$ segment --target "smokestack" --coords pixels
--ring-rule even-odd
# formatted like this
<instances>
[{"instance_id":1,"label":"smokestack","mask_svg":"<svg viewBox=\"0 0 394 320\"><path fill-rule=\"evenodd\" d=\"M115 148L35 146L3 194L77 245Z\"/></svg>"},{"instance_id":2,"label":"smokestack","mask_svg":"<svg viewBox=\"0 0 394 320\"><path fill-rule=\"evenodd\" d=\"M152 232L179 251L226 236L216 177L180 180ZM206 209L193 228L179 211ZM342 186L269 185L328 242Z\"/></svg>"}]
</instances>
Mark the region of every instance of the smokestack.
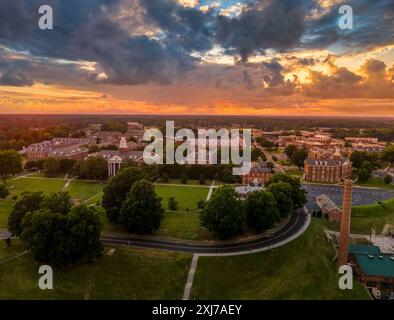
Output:
<instances>
[{"instance_id":1,"label":"smokestack","mask_svg":"<svg viewBox=\"0 0 394 320\"><path fill-rule=\"evenodd\" d=\"M347 264L348 260L349 235L350 231L351 204L352 200L352 179L346 179L344 183L343 203L341 221L340 230L340 234L339 253L337 263L338 267L342 266Z\"/></svg>"}]
</instances>

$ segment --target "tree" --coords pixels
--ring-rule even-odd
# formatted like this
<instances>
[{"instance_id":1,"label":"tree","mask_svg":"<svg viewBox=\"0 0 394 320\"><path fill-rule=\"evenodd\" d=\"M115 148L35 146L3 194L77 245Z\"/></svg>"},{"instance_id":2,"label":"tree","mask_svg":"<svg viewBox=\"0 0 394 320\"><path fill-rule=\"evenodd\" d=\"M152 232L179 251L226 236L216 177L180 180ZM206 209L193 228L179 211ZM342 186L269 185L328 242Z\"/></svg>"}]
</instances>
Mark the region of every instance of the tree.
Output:
<instances>
[{"instance_id":1,"label":"tree","mask_svg":"<svg viewBox=\"0 0 394 320\"><path fill-rule=\"evenodd\" d=\"M279 216L277 208L277 204L275 199L272 193L263 190L250 193L245 201L245 208L246 220L247 226L257 232L261 232L274 226L275 222L277 221Z\"/></svg>"},{"instance_id":2,"label":"tree","mask_svg":"<svg viewBox=\"0 0 394 320\"><path fill-rule=\"evenodd\" d=\"M58 172L61 173L66 173L70 172L73 168L76 162L76 160L72 159L60 159L59 161Z\"/></svg>"},{"instance_id":3,"label":"tree","mask_svg":"<svg viewBox=\"0 0 394 320\"><path fill-rule=\"evenodd\" d=\"M363 151L354 151L351 156L350 159L352 163L352 166L357 169L360 169L363 163L366 161L367 157L367 153Z\"/></svg>"},{"instance_id":4,"label":"tree","mask_svg":"<svg viewBox=\"0 0 394 320\"><path fill-rule=\"evenodd\" d=\"M161 181L164 183L168 183L169 179L169 177L168 173L164 172L161 177Z\"/></svg>"},{"instance_id":5,"label":"tree","mask_svg":"<svg viewBox=\"0 0 394 320\"><path fill-rule=\"evenodd\" d=\"M386 146L382 157L384 161L386 161L390 162L393 167L394 161L394 144L390 144Z\"/></svg>"},{"instance_id":6,"label":"tree","mask_svg":"<svg viewBox=\"0 0 394 320\"><path fill-rule=\"evenodd\" d=\"M284 150L285 154L287 155L290 160L292 156L297 150L296 146L292 145L288 145Z\"/></svg>"},{"instance_id":7,"label":"tree","mask_svg":"<svg viewBox=\"0 0 394 320\"><path fill-rule=\"evenodd\" d=\"M289 175L281 173L276 173L278 174L275 174L267 181L266 186L267 187L274 183L283 182L289 184L292 190L291 195L293 202L294 209L298 209L303 207L306 203L307 202L306 195L306 191L302 189L301 184L299 178L293 177Z\"/></svg>"},{"instance_id":8,"label":"tree","mask_svg":"<svg viewBox=\"0 0 394 320\"><path fill-rule=\"evenodd\" d=\"M203 200L201 198L197 203L197 209L200 210L204 208L205 207L205 203L207 203Z\"/></svg>"},{"instance_id":9,"label":"tree","mask_svg":"<svg viewBox=\"0 0 394 320\"><path fill-rule=\"evenodd\" d=\"M27 250L31 250L36 260L42 263L47 263L54 266L64 266L71 263L70 254L70 249L67 242L68 238L67 225L67 217L59 213L53 213L47 209L27 213L23 220L21 238Z\"/></svg>"},{"instance_id":10,"label":"tree","mask_svg":"<svg viewBox=\"0 0 394 320\"><path fill-rule=\"evenodd\" d=\"M94 209L81 205L72 208L70 212L65 215L45 209L27 213L23 220L21 238L25 245L26 249L31 250L35 258L38 262L50 264L56 267L66 266L79 261L90 261L102 254L103 247L100 241L100 235L102 227L98 214Z\"/></svg>"},{"instance_id":11,"label":"tree","mask_svg":"<svg viewBox=\"0 0 394 320\"><path fill-rule=\"evenodd\" d=\"M291 157L290 161L295 165L301 168L304 166L304 163L308 156L308 154L307 150L303 148L303 149L296 150Z\"/></svg>"},{"instance_id":12,"label":"tree","mask_svg":"<svg viewBox=\"0 0 394 320\"><path fill-rule=\"evenodd\" d=\"M3 181L5 184L7 176L11 175L15 175L23 170L22 161L20 156L16 151L12 150L0 150L0 174Z\"/></svg>"},{"instance_id":13,"label":"tree","mask_svg":"<svg viewBox=\"0 0 394 320\"><path fill-rule=\"evenodd\" d=\"M81 205L77 206L73 206L70 211L68 217L69 236L68 243L72 262L83 259L89 261L101 256L103 250L103 246L100 240L102 225L100 218L96 210L85 205Z\"/></svg>"},{"instance_id":14,"label":"tree","mask_svg":"<svg viewBox=\"0 0 394 320\"><path fill-rule=\"evenodd\" d=\"M387 184L391 184L393 180L392 176L388 174L384 177L384 182Z\"/></svg>"},{"instance_id":15,"label":"tree","mask_svg":"<svg viewBox=\"0 0 394 320\"><path fill-rule=\"evenodd\" d=\"M145 179L137 182L133 185L124 202L120 214L120 224L131 233L144 234L149 234L160 227L164 211L161 204L161 199L156 195L153 184Z\"/></svg>"},{"instance_id":16,"label":"tree","mask_svg":"<svg viewBox=\"0 0 394 320\"><path fill-rule=\"evenodd\" d=\"M86 167L87 171L86 173L87 179L98 180L102 180L108 177L108 165L106 160L100 157L89 157L86 161Z\"/></svg>"},{"instance_id":17,"label":"tree","mask_svg":"<svg viewBox=\"0 0 394 320\"><path fill-rule=\"evenodd\" d=\"M277 182L279 183L274 183L270 184L267 190L272 193L276 201L279 214L280 218L285 218L289 216L291 213L293 209L293 200L291 196L292 192L292 188L291 187L288 183L282 182Z\"/></svg>"},{"instance_id":18,"label":"tree","mask_svg":"<svg viewBox=\"0 0 394 320\"><path fill-rule=\"evenodd\" d=\"M202 175L200 175L199 180L200 185L205 185L205 177L202 173Z\"/></svg>"},{"instance_id":19,"label":"tree","mask_svg":"<svg viewBox=\"0 0 394 320\"><path fill-rule=\"evenodd\" d=\"M182 173L181 178L181 183L183 184L187 184L188 182L188 177L186 173Z\"/></svg>"},{"instance_id":20,"label":"tree","mask_svg":"<svg viewBox=\"0 0 394 320\"><path fill-rule=\"evenodd\" d=\"M114 222L117 223L123 203L133 184L137 181L144 179L149 179L145 171L140 167L129 167L122 170L114 177L109 181L108 185L104 188L103 192L104 192L102 203L104 209L110 222Z\"/></svg>"},{"instance_id":21,"label":"tree","mask_svg":"<svg viewBox=\"0 0 394 320\"><path fill-rule=\"evenodd\" d=\"M52 177L59 173L59 167L60 163L58 159L51 157L50 157L46 159L44 165L44 172L47 177Z\"/></svg>"},{"instance_id":22,"label":"tree","mask_svg":"<svg viewBox=\"0 0 394 320\"><path fill-rule=\"evenodd\" d=\"M28 212L32 212L40 209L41 204L44 198L44 194L41 192L33 192L35 193L28 192L24 192L16 202L9 216L8 221L8 228L11 233L17 236L20 236L22 229L22 221L24 217Z\"/></svg>"},{"instance_id":23,"label":"tree","mask_svg":"<svg viewBox=\"0 0 394 320\"><path fill-rule=\"evenodd\" d=\"M71 198L68 192L57 192L59 193L54 193L44 198L41 205L41 208L50 210L51 212L58 213L65 215L67 215L68 214L70 210L72 205L71 200Z\"/></svg>"},{"instance_id":24,"label":"tree","mask_svg":"<svg viewBox=\"0 0 394 320\"><path fill-rule=\"evenodd\" d=\"M178 208L178 203L175 199L174 197L169 197L168 202L168 206L169 210L174 211L176 211Z\"/></svg>"},{"instance_id":25,"label":"tree","mask_svg":"<svg viewBox=\"0 0 394 320\"><path fill-rule=\"evenodd\" d=\"M230 186L224 186L219 188L218 188L209 201L205 205L204 209L201 210L200 215L201 224L206 227L209 231L213 232L218 239L227 239L238 235L242 233L244 229L245 217L242 203L238 199L234 189Z\"/></svg>"},{"instance_id":26,"label":"tree","mask_svg":"<svg viewBox=\"0 0 394 320\"><path fill-rule=\"evenodd\" d=\"M1 199L5 199L9 194L9 191L6 185L5 184L1 184L0 187L0 197Z\"/></svg>"},{"instance_id":27,"label":"tree","mask_svg":"<svg viewBox=\"0 0 394 320\"><path fill-rule=\"evenodd\" d=\"M358 170L358 180L361 182L367 182L372 177L371 173L368 169L364 168L362 168Z\"/></svg>"},{"instance_id":28,"label":"tree","mask_svg":"<svg viewBox=\"0 0 394 320\"><path fill-rule=\"evenodd\" d=\"M252 161L256 161L260 158L265 161L266 160L266 156L264 154L261 150L262 149L257 148L253 148L251 152L251 159Z\"/></svg>"}]
</instances>

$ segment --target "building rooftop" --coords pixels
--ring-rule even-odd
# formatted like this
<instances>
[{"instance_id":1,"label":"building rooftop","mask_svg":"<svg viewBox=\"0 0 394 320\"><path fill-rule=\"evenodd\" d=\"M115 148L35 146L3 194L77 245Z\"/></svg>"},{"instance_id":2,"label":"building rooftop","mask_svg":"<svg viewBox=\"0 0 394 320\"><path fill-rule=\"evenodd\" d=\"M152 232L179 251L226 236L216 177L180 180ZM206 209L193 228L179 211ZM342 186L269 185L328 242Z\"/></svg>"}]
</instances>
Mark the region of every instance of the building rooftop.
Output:
<instances>
[{"instance_id":1,"label":"building rooftop","mask_svg":"<svg viewBox=\"0 0 394 320\"><path fill-rule=\"evenodd\" d=\"M394 278L394 255L385 255L381 253L379 247L372 245L349 245L349 253L354 254L362 271L366 274L370 276L378 276L388 278Z\"/></svg>"}]
</instances>

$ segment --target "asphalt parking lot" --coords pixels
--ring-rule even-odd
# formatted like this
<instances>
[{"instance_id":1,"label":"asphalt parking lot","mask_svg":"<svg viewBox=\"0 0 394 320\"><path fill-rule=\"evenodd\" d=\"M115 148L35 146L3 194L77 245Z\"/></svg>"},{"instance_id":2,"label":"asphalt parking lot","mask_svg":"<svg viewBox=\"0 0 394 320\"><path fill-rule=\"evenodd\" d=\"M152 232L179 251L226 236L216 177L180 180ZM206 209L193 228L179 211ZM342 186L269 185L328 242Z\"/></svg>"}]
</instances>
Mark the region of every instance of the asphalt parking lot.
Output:
<instances>
[{"instance_id":1,"label":"asphalt parking lot","mask_svg":"<svg viewBox=\"0 0 394 320\"><path fill-rule=\"evenodd\" d=\"M340 207L342 206L342 202L343 186L328 185L303 184L303 188L308 192L307 199L308 197L307 209L312 210L316 208L316 197L322 194L325 194ZM377 203L375 202L386 200L394 197L394 190L380 189L369 189L357 187L353 187L352 202L353 205L363 205Z\"/></svg>"}]
</instances>

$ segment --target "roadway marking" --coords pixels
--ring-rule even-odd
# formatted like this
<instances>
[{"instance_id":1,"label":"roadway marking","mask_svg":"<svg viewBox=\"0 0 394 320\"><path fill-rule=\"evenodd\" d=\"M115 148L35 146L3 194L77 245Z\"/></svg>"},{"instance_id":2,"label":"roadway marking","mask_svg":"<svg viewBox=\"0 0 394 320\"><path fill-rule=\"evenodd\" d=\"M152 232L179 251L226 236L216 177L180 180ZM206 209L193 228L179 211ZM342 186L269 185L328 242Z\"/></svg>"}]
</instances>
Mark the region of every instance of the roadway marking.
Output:
<instances>
[{"instance_id":1,"label":"roadway marking","mask_svg":"<svg viewBox=\"0 0 394 320\"><path fill-rule=\"evenodd\" d=\"M194 254L193 257L189 272L182 300L189 300L190 298L191 290L193 285L194 277L197 266L199 256L198 254Z\"/></svg>"}]
</instances>

